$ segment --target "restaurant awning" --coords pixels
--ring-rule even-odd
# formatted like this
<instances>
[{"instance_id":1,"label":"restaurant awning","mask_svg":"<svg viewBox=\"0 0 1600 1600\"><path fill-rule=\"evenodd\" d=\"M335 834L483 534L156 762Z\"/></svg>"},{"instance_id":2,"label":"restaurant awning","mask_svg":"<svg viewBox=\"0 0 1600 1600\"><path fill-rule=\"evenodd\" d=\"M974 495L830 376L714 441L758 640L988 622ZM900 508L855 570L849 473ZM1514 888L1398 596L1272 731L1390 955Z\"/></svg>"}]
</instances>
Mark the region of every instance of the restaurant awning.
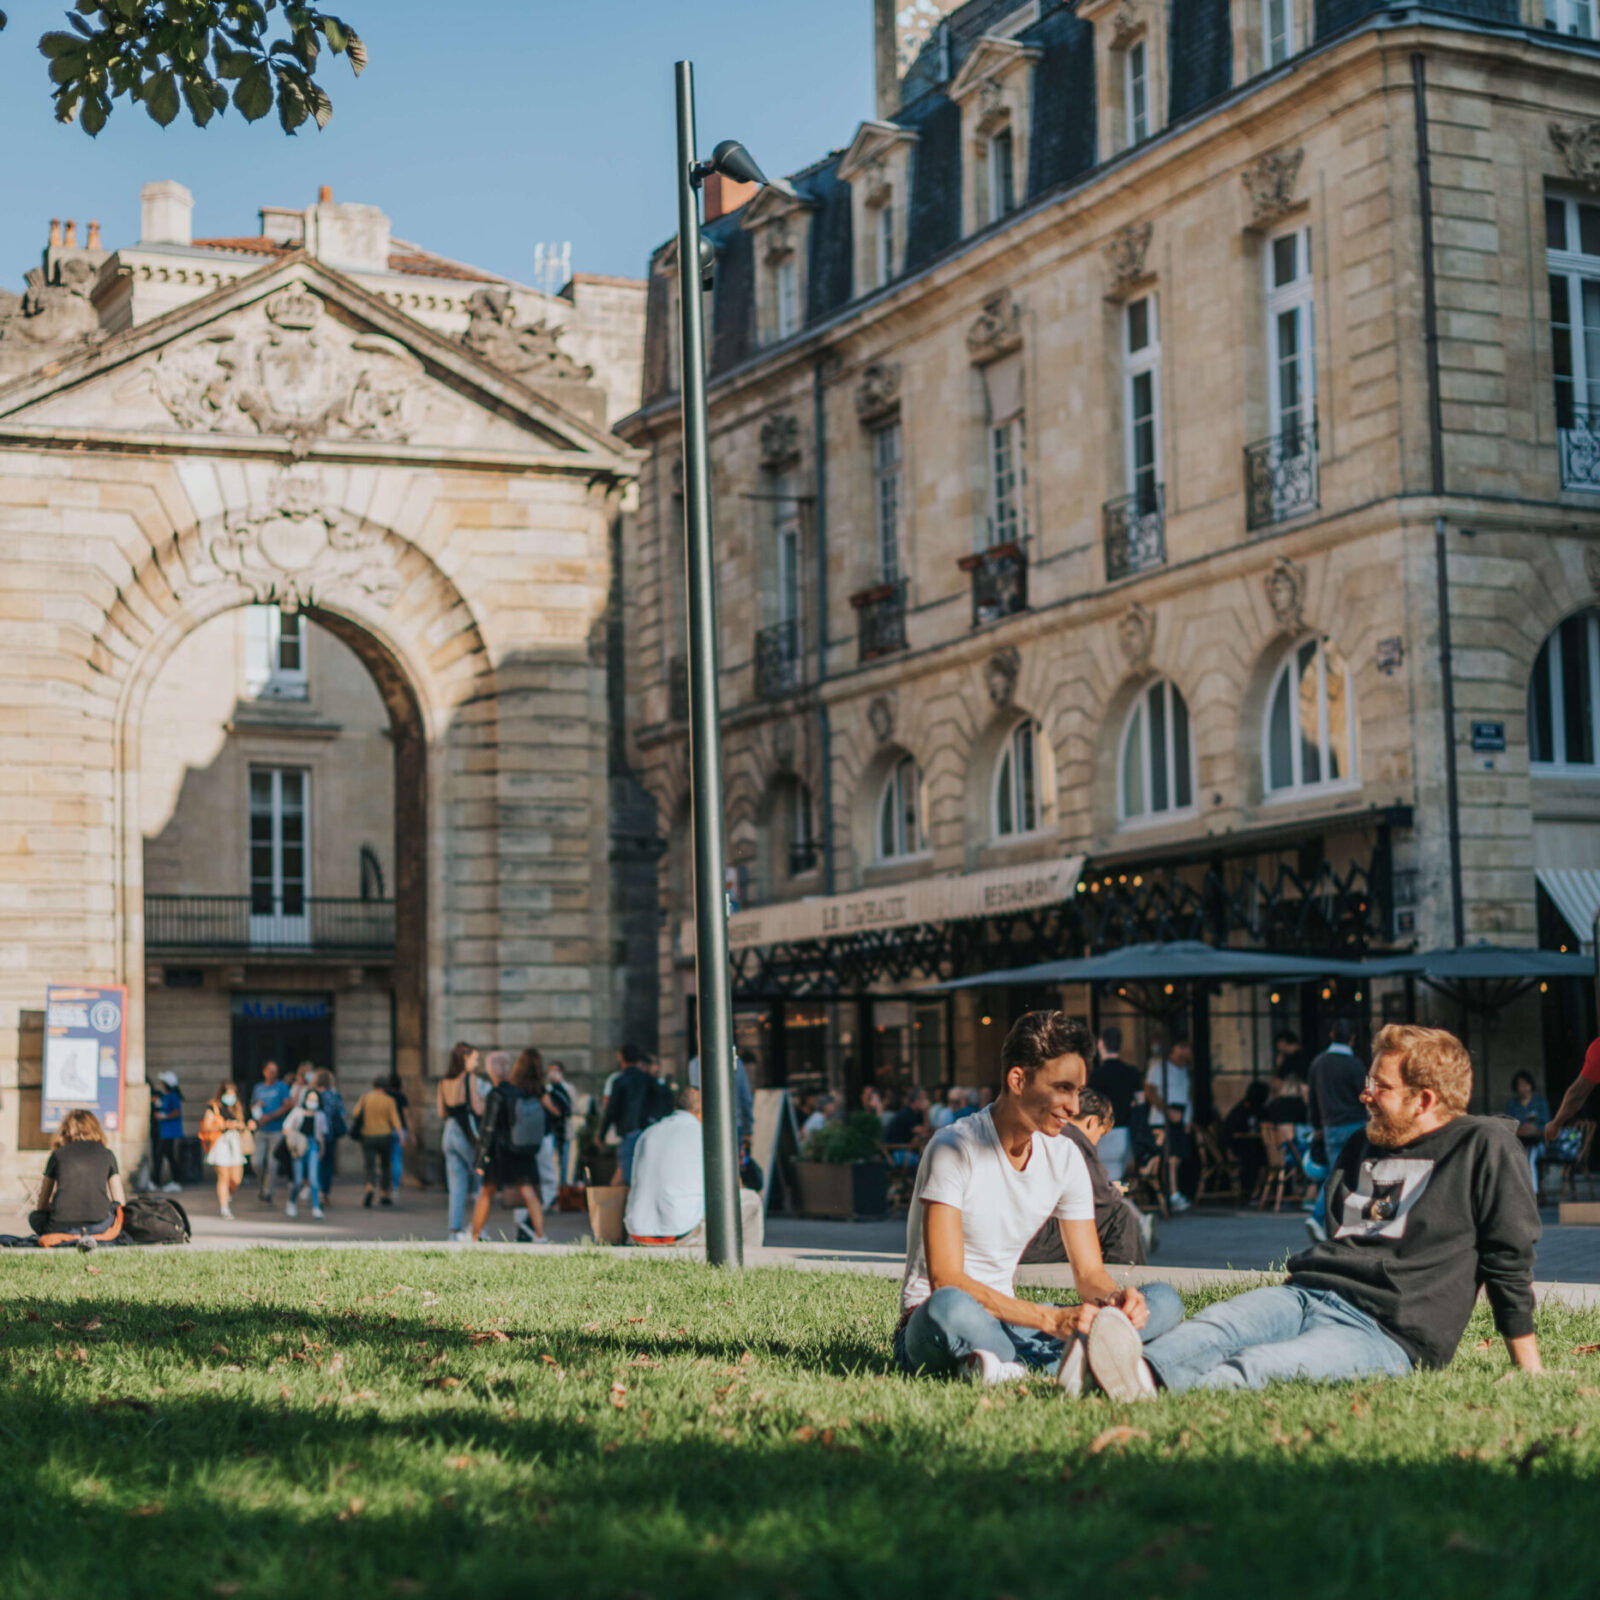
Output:
<instances>
[{"instance_id":1,"label":"restaurant awning","mask_svg":"<svg viewBox=\"0 0 1600 1600\"><path fill-rule=\"evenodd\" d=\"M1193 940L1134 944L1093 957L1062 960L962 977L931 987L938 991L983 987L1029 987L1082 982L1178 982L1182 981L1287 982L1315 981L1326 977L1358 975L1368 970L1368 965L1336 958L1301 957L1267 951L1229 949Z\"/></svg>"},{"instance_id":2,"label":"restaurant awning","mask_svg":"<svg viewBox=\"0 0 1600 1600\"><path fill-rule=\"evenodd\" d=\"M1600 869L1541 868L1536 871L1538 881L1579 940L1586 946L1593 944L1597 917L1600 913Z\"/></svg>"},{"instance_id":3,"label":"restaurant awning","mask_svg":"<svg viewBox=\"0 0 1600 1600\"><path fill-rule=\"evenodd\" d=\"M1082 855L964 874L948 874L845 894L779 903L737 912L728 919L729 951L776 945L820 941L860 933L1005 915L1058 904L1074 896L1084 860ZM693 949L691 928L685 948Z\"/></svg>"},{"instance_id":4,"label":"restaurant awning","mask_svg":"<svg viewBox=\"0 0 1600 1600\"><path fill-rule=\"evenodd\" d=\"M1413 975L1440 986L1472 982L1506 982L1526 984L1553 977L1595 977L1596 966L1594 957L1545 949L1478 944L1398 956L1373 958L1359 965L1364 975L1374 977Z\"/></svg>"}]
</instances>

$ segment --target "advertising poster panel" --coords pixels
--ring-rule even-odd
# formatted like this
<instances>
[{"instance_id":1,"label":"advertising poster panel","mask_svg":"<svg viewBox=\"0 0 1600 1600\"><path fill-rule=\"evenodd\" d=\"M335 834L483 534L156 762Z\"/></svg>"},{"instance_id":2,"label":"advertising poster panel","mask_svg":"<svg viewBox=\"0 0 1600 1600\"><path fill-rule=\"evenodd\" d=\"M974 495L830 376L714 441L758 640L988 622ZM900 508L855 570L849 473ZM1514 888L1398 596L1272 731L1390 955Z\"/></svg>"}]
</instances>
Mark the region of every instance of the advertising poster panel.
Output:
<instances>
[{"instance_id":1,"label":"advertising poster panel","mask_svg":"<svg viewBox=\"0 0 1600 1600\"><path fill-rule=\"evenodd\" d=\"M54 1133L68 1112L82 1107L94 1110L108 1133L119 1132L123 1122L126 1030L126 988L119 985L49 985L45 1023L41 1132Z\"/></svg>"}]
</instances>

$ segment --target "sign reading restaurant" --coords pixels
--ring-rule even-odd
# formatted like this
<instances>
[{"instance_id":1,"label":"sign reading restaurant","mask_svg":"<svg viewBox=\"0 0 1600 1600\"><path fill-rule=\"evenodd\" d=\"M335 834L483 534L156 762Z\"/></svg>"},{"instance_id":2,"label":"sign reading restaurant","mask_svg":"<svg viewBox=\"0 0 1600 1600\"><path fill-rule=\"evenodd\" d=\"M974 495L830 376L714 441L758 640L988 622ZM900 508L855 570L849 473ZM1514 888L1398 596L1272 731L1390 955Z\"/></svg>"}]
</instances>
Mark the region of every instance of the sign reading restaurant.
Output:
<instances>
[{"instance_id":1,"label":"sign reading restaurant","mask_svg":"<svg viewBox=\"0 0 1600 1600\"><path fill-rule=\"evenodd\" d=\"M885 888L776 904L737 913L728 922L729 947L735 949L830 939L853 933L992 916L1059 903L1073 896L1085 858L1080 856L974 873L944 875ZM693 950L692 923L684 929L684 949Z\"/></svg>"}]
</instances>

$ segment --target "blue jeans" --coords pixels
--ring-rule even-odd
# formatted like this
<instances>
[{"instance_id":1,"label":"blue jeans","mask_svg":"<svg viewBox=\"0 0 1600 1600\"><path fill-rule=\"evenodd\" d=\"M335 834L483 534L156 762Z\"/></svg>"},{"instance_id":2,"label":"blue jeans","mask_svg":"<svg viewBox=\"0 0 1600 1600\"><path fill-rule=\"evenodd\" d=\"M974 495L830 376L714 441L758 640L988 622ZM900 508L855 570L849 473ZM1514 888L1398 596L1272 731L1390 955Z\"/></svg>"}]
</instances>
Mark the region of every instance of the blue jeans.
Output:
<instances>
[{"instance_id":1,"label":"blue jeans","mask_svg":"<svg viewBox=\"0 0 1600 1600\"><path fill-rule=\"evenodd\" d=\"M391 1186L394 1191L398 1192L401 1186L403 1171L403 1143L402 1136L397 1133L392 1136L391 1169Z\"/></svg>"},{"instance_id":2,"label":"blue jeans","mask_svg":"<svg viewBox=\"0 0 1600 1600\"><path fill-rule=\"evenodd\" d=\"M1324 1129L1323 1135L1329 1175L1337 1167L1341 1153L1349 1139L1365 1130L1366 1122L1331 1125ZM1326 1201L1326 1179L1317 1188L1315 1201L1311 1214L1314 1220L1320 1224L1324 1222Z\"/></svg>"},{"instance_id":3,"label":"blue jeans","mask_svg":"<svg viewBox=\"0 0 1600 1600\"><path fill-rule=\"evenodd\" d=\"M445 1161L448 1196L448 1229L453 1234L466 1228L466 1207L475 1196L478 1185L474 1165L475 1152L472 1140L454 1120L447 1120L443 1133L442 1148Z\"/></svg>"},{"instance_id":4,"label":"blue jeans","mask_svg":"<svg viewBox=\"0 0 1600 1600\"><path fill-rule=\"evenodd\" d=\"M1042 1331L1001 1322L962 1289L947 1287L938 1290L916 1309L894 1338L896 1361L904 1373L955 1371L974 1350L986 1350L1004 1361L1017 1361L1031 1368L1054 1370L1062 1360L1063 1341ZM1140 1333L1147 1342L1178 1326L1185 1315L1180 1295L1170 1285L1155 1283L1141 1286L1149 1308L1149 1320Z\"/></svg>"},{"instance_id":5,"label":"blue jeans","mask_svg":"<svg viewBox=\"0 0 1600 1600\"><path fill-rule=\"evenodd\" d=\"M1258 1289L1209 1306L1183 1324L1146 1345L1145 1358L1161 1384L1175 1392L1190 1389L1260 1389L1275 1381L1299 1380L1329 1382L1375 1375L1404 1376L1413 1369L1408 1354L1370 1317L1333 1292L1284 1285Z\"/></svg>"},{"instance_id":6,"label":"blue jeans","mask_svg":"<svg viewBox=\"0 0 1600 1600\"><path fill-rule=\"evenodd\" d=\"M314 1205L320 1206L322 1194L320 1170L320 1149L316 1140L308 1138L304 1155L291 1157L292 1175L290 1197L291 1201L298 1199L303 1184L309 1184L309 1197Z\"/></svg>"}]
</instances>

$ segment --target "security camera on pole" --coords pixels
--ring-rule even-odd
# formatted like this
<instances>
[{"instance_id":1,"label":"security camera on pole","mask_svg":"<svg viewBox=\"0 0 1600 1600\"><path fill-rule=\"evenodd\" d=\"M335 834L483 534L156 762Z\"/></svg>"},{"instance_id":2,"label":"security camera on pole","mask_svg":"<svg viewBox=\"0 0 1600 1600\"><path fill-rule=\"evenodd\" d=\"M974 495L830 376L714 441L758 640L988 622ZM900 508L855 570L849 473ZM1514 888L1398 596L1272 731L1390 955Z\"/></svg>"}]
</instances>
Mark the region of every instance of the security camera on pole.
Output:
<instances>
[{"instance_id":1,"label":"security camera on pole","mask_svg":"<svg viewBox=\"0 0 1600 1600\"><path fill-rule=\"evenodd\" d=\"M705 353L702 288L711 286L716 254L701 239L698 190L713 171L739 182L769 182L737 140L718 143L708 163L697 160L692 63L676 63L682 412L687 575L692 819L699 1045L703 1107L707 1260L715 1265L742 1265L737 1135L734 1099L734 1047L728 957L714 576L710 534Z\"/></svg>"}]
</instances>

